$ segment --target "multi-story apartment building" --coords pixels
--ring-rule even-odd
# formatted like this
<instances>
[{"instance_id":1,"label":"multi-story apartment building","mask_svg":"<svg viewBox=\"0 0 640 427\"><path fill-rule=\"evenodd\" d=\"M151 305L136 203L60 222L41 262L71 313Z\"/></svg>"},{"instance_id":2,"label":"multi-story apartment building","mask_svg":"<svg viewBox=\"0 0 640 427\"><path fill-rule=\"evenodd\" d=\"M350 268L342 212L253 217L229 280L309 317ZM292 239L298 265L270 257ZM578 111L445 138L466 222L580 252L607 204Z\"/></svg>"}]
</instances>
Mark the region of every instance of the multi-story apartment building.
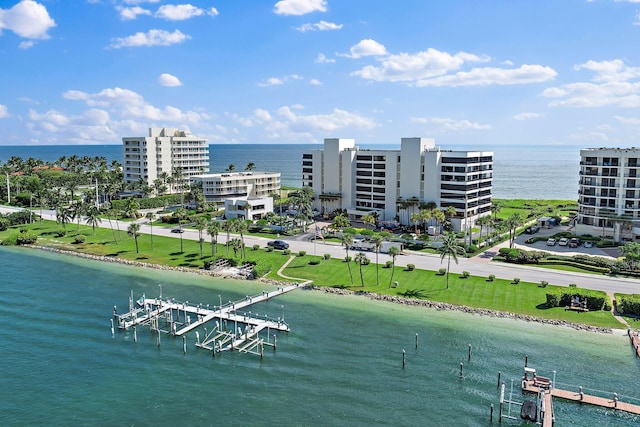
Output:
<instances>
[{"instance_id":1,"label":"multi-story apartment building","mask_svg":"<svg viewBox=\"0 0 640 427\"><path fill-rule=\"evenodd\" d=\"M640 235L640 148L594 148L581 150L580 172L578 202L578 213L576 223L576 234L589 234L612 238L617 241L624 240L636 240Z\"/></svg>"},{"instance_id":2,"label":"multi-story apartment building","mask_svg":"<svg viewBox=\"0 0 640 427\"><path fill-rule=\"evenodd\" d=\"M344 208L352 219L376 211L380 220L396 220L409 225L411 213L417 211L421 204L432 202L442 209L452 206L456 211L456 217L452 219L453 228L458 230L473 226L478 217L490 215L491 206L493 163L493 153L481 151L448 151L436 146L434 139L420 138L402 138L400 150L362 149L355 145L355 139L331 139L324 140L324 150L308 150L303 155L303 185L312 187L315 195L314 207L324 213Z\"/></svg>"},{"instance_id":3,"label":"multi-story apartment building","mask_svg":"<svg viewBox=\"0 0 640 427\"><path fill-rule=\"evenodd\" d=\"M243 200L250 200L268 198L275 193L280 194L280 172L268 172L247 171L243 172L230 172L192 176L191 182L197 185L201 186L203 194L209 203L223 204L226 199Z\"/></svg>"},{"instance_id":4,"label":"multi-story apartment building","mask_svg":"<svg viewBox=\"0 0 640 427\"><path fill-rule=\"evenodd\" d=\"M195 136L189 132L172 128L150 128L148 137L123 137L124 177L126 183L138 182L141 178L151 187L155 179L160 178L165 172L169 177L176 168L180 168L184 179L188 182L189 178L196 175L200 175L209 171L209 150L207 139ZM178 191L180 186L171 186L170 188Z\"/></svg>"}]
</instances>

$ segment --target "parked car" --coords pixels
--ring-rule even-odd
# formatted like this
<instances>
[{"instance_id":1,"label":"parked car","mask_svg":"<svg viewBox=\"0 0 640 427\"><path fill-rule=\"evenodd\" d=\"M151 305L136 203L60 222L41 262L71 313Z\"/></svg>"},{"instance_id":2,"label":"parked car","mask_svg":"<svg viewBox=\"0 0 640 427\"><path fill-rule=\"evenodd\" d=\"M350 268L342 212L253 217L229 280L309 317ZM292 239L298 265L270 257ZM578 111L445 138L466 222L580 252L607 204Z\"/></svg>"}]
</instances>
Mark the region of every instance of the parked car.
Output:
<instances>
[{"instance_id":1,"label":"parked car","mask_svg":"<svg viewBox=\"0 0 640 427\"><path fill-rule=\"evenodd\" d=\"M569 242L569 240L570 239L562 237L558 242L559 246L567 246Z\"/></svg>"},{"instance_id":2,"label":"parked car","mask_svg":"<svg viewBox=\"0 0 640 427\"><path fill-rule=\"evenodd\" d=\"M585 241L584 243L584 247L587 248L592 248L594 246L594 242L592 241Z\"/></svg>"},{"instance_id":3,"label":"parked car","mask_svg":"<svg viewBox=\"0 0 640 427\"><path fill-rule=\"evenodd\" d=\"M176 228L171 230L171 233L184 233L184 230L180 228Z\"/></svg>"},{"instance_id":4,"label":"parked car","mask_svg":"<svg viewBox=\"0 0 640 427\"><path fill-rule=\"evenodd\" d=\"M548 247L549 246L555 246L557 242L558 241L554 238L549 238L546 243Z\"/></svg>"},{"instance_id":5,"label":"parked car","mask_svg":"<svg viewBox=\"0 0 640 427\"><path fill-rule=\"evenodd\" d=\"M280 240L276 240L274 241L269 241L267 244L267 245L272 247L275 249L287 249L289 248L289 244L287 242Z\"/></svg>"},{"instance_id":6,"label":"parked car","mask_svg":"<svg viewBox=\"0 0 640 427\"><path fill-rule=\"evenodd\" d=\"M580 239L573 237L575 238L571 238L568 244L569 247L573 248L577 248L581 243Z\"/></svg>"},{"instance_id":7,"label":"parked car","mask_svg":"<svg viewBox=\"0 0 640 427\"><path fill-rule=\"evenodd\" d=\"M525 231L526 234L534 234L538 232L539 231L539 227L537 226L532 226L525 229Z\"/></svg>"}]
</instances>

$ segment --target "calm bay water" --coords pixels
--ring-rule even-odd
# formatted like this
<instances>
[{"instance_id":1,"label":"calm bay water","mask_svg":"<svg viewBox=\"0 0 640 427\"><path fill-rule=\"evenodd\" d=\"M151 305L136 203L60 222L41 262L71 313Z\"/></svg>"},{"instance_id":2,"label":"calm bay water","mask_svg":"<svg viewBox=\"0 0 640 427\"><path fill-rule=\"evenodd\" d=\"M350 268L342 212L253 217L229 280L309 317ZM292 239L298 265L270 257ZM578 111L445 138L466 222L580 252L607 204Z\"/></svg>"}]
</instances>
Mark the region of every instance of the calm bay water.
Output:
<instances>
[{"instance_id":1,"label":"calm bay water","mask_svg":"<svg viewBox=\"0 0 640 427\"><path fill-rule=\"evenodd\" d=\"M193 347L194 333L188 335L188 353L182 353L182 340L163 335L162 346L157 348L154 335L140 327L136 344L131 332L117 331L113 338L108 327L114 304L125 310L130 289L137 295L157 295L161 283L164 296L216 305L220 294L224 302L263 291L267 286L253 282L228 281L187 274L113 265L25 249L0 247L0 322L0 353L2 357L2 386L0 390L0 425L97 425L421 425L489 426L489 408L492 402L498 408L497 371L502 371L508 386L512 378L518 384L525 358L544 375L556 369L558 386L590 388L640 398L639 366L626 337L582 332L549 326L383 303L356 296L336 296L301 289L253 307L252 311L279 317L283 310L292 332L278 335L278 352L266 351L264 359L248 354L223 354L220 358ZM640 418L559 401L555 402L557 425L632 426L640 422ZM458 377L459 363L464 361L464 380ZM407 365L403 371L401 351L406 349ZM473 345L472 361L467 361L468 343ZM420 337L419 349L415 350L415 333Z\"/></svg>"},{"instance_id":2,"label":"calm bay water","mask_svg":"<svg viewBox=\"0 0 640 427\"><path fill-rule=\"evenodd\" d=\"M497 198L508 198L577 200L578 190L579 148L562 146L526 146L522 147L495 146L482 148L494 152L494 178L493 195ZM301 187L302 167L302 152L308 149L321 149L322 145L247 144L239 145L210 144L210 172L223 172L230 164L234 164L236 170L243 170L249 162L255 163L256 170L273 171L281 172L282 185ZM5 162L12 156L18 156L24 159L31 157L53 162L62 156L75 154L79 156L105 156L108 161L115 160L122 161L122 149L121 145L73 146L0 146L0 161ZM367 146L363 148L397 149L399 145ZM478 149L477 146L442 147L448 149Z\"/></svg>"}]
</instances>

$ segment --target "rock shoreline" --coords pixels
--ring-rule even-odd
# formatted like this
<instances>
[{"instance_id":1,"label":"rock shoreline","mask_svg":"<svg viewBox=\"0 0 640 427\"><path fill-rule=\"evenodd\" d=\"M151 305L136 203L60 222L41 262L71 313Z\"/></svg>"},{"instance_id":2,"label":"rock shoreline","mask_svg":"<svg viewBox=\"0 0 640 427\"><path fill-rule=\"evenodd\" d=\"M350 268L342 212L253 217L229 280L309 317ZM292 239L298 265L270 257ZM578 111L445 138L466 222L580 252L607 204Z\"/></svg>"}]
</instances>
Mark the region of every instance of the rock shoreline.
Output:
<instances>
[{"instance_id":1,"label":"rock shoreline","mask_svg":"<svg viewBox=\"0 0 640 427\"><path fill-rule=\"evenodd\" d=\"M464 312L470 314L540 323L549 325L570 327L577 330L613 334L613 329L574 323L560 320L540 318L535 316L515 314L513 313L451 304L426 300L402 297L328 287L322 287L310 285L305 287L314 290L337 295L360 295L375 300L398 304L431 308L438 310L452 310ZM101 256L44 246L30 246L33 248L66 255L70 255L97 261L104 261L138 267L154 268L160 270L174 271L191 273L227 279L244 280L250 280L254 277L249 273L240 270L236 272L226 269L218 271L214 270L203 270L184 267L175 267L127 260L115 257ZM269 279L257 279L262 282L276 286L285 286L290 281L280 281Z\"/></svg>"}]
</instances>

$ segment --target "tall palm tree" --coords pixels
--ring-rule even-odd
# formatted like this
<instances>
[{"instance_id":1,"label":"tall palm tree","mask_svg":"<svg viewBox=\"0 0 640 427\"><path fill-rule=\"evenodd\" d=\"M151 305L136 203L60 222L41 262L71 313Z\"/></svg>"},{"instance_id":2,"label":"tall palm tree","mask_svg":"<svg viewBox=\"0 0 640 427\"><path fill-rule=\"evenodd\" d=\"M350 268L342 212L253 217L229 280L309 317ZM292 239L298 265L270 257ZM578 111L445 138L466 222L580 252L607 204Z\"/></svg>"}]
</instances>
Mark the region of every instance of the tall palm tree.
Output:
<instances>
[{"instance_id":1,"label":"tall palm tree","mask_svg":"<svg viewBox=\"0 0 640 427\"><path fill-rule=\"evenodd\" d=\"M280 202L281 202L281 195L278 193L275 192L271 194L271 196L273 200L274 206L277 205L279 206L280 216L282 216L282 206Z\"/></svg>"},{"instance_id":2,"label":"tall palm tree","mask_svg":"<svg viewBox=\"0 0 640 427\"><path fill-rule=\"evenodd\" d=\"M235 229L235 225L236 219L226 219L223 224L223 228L226 232L226 252L227 258L229 255L229 246L228 242L230 241L230 233Z\"/></svg>"},{"instance_id":3,"label":"tall palm tree","mask_svg":"<svg viewBox=\"0 0 640 427\"><path fill-rule=\"evenodd\" d=\"M211 221L208 225L206 232L210 235L211 239L211 256L214 257L215 255L215 251L217 242L217 238L218 234L221 229L221 227L219 223L215 221Z\"/></svg>"},{"instance_id":4,"label":"tall palm tree","mask_svg":"<svg viewBox=\"0 0 640 427\"><path fill-rule=\"evenodd\" d=\"M356 262L359 266L359 270L361 281L361 286L364 287L364 283L362 269L362 265L367 263L368 259L366 255L362 252L358 252L354 258Z\"/></svg>"},{"instance_id":5,"label":"tall palm tree","mask_svg":"<svg viewBox=\"0 0 640 427\"><path fill-rule=\"evenodd\" d=\"M136 251L136 253L139 253L138 238L140 234L139 231L141 226L137 223L131 223L128 228L127 233L129 235L133 237L135 241Z\"/></svg>"},{"instance_id":6,"label":"tall palm tree","mask_svg":"<svg viewBox=\"0 0 640 427\"><path fill-rule=\"evenodd\" d=\"M238 234L239 233L242 244L241 248L242 258L244 260L246 255L245 252L244 235L248 230L248 224L247 222L242 220L238 220L235 225L235 230Z\"/></svg>"},{"instance_id":7,"label":"tall palm tree","mask_svg":"<svg viewBox=\"0 0 640 427\"><path fill-rule=\"evenodd\" d=\"M229 164L226 170L227 172L231 172L235 171L235 165L233 164Z\"/></svg>"},{"instance_id":8,"label":"tall palm tree","mask_svg":"<svg viewBox=\"0 0 640 427\"><path fill-rule=\"evenodd\" d=\"M373 246L376 256L376 286L380 285L379 284L379 277L378 266L379 268L378 260L379 254L382 247L383 237L378 234L375 235L370 237L369 241Z\"/></svg>"},{"instance_id":9,"label":"tall palm tree","mask_svg":"<svg viewBox=\"0 0 640 427\"><path fill-rule=\"evenodd\" d=\"M374 225L376 221L375 217L371 214L366 214L361 217L361 221L364 223L366 229L367 229L369 224Z\"/></svg>"},{"instance_id":10,"label":"tall palm tree","mask_svg":"<svg viewBox=\"0 0 640 427\"><path fill-rule=\"evenodd\" d=\"M129 198L125 209L125 215L130 218L135 219L137 219L139 215L140 203L138 202L133 198Z\"/></svg>"},{"instance_id":11,"label":"tall palm tree","mask_svg":"<svg viewBox=\"0 0 640 427\"><path fill-rule=\"evenodd\" d=\"M501 205L497 202L493 201L490 208L491 213L493 213L494 219L494 223L497 219L497 215L502 209Z\"/></svg>"},{"instance_id":12,"label":"tall palm tree","mask_svg":"<svg viewBox=\"0 0 640 427\"><path fill-rule=\"evenodd\" d=\"M479 218L478 218L476 222L480 227L480 235L478 241L479 243L482 239L482 235L483 229L486 225L488 227L490 223L492 220L490 216L484 216Z\"/></svg>"},{"instance_id":13,"label":"tall palm tree","mask_svg":"<svg viewBox=\"0 0 640 427\"><path fill-rule=\"evenodd\" d=\"M151 243L151 248L152 252L154 250L153 239L153 222L155 218L155 214L152 212L147 212L145 216L146 220L147 219L150 226L151 231L150 235Z\"/></svg>"},{"instance_id":14,"label":"tall palm tree","mask_svg":"<svg viewBox=\"0 0 640 427\"><path fill-rule=\"evenodd\" d=\"M520 214L516 212L509 217L505 222L509 230L510 248L514 247L515 240L517 232L517 228L521 226L524 222L524 221Z\"/></svg>"},{"instance_id":15,"label":"tall palm tree","mask_svg":"<svg viewBox=\"0 0 640 427\"><path fill-rule=\"evenodd\" d=\"M245 168L246 171L253 171L255 168L255 163L251 162L248 162Z\"/></svg>"},{"instance_id":16,"label":"tall palm tree","mask_svg":"<svg viewBox=\"0 0 640 427\"><path fill-rule=\"evenodd\" d=\"M395 265L396 257L399 255L400 251L396 246L391 246L388 250L388 255L391 256L392 260L392 270L389 283L389 288L391 288L391 285L393 280L395 269Z\"/></svg>"},{"instance_id":17,"label":"tall palm tree","mask_svg":"<svg viewBox=\"0 0 640 427\"><path fill-rule=\"evenodd\" d=\"M234 253L234 257L237 257L237 254L240 249L242 255L242 249L243 245L242 241L238 238L234 238L227 242L227 247L231 246L232 249Z\"/></svg>"},{"instance_id":18,"label":"tall palm tree","mask_svg":"<svg viewBox=\"0 0 640 427\"><path fill-rule=\"evenodd\" d=\"M349 250L353 244L354 240L354 235L351 233L345 233L340 238L341 242L345 249L346 253L345 261L346 261L350 277L351 285L353 285L353 279L351 270L350 265Z\"/></svg>"},{"instance_id":19,"label":"tall palm tree","mask_svg":"<svg viewBox=\"0 0 640 427\"><path fill-rule=\"evenodd\" d=\"M206 218L202 217L197 217L194 227L198 232L199 240L199 245L200 257L202 257L203 245L204 240L202 236L203 236L203 231L207 226L207 222Z\"/></svg>"},{"instance_id":20,"label":"tall palm tree","mask_svg":"<svg viewBox=\"0 0 640 427\"><path fill-rule=\"evenodd\" d=\"M410 215L410 221L414 224L414 228L416 235L418 231L418 224L422 221L422 217L423 217L420 212L415 212Z\"/></svg>"},{"instance_id":21,"label":"tall palm tree","mask_svg":"<svg viewBox=\"0 0 640 427\"><path fill-rule=\"evenodd\" d=\"M448 257L448 261L446 273L446 288L449 289L449 277L450 263L452 256L457 265L458 264L458 260L457 256L465 253L465 249L461 246L453 233L447 233L442 240L442 245L437 250L441 256L441 263L446 255Z\"/></svg>"},{"instance_id":22,"label":"tall palm tree","mask_svg":"<svg viewBox=\"0 0 640 427\"><path fill-rule=\"evenodd\" d=\"M90 205L86 211L86 223L92 226L93 235L95 235L95 230L97 226L101 223L100 213L100 209L94 205Z\"/></svg>"}]
</instances>

